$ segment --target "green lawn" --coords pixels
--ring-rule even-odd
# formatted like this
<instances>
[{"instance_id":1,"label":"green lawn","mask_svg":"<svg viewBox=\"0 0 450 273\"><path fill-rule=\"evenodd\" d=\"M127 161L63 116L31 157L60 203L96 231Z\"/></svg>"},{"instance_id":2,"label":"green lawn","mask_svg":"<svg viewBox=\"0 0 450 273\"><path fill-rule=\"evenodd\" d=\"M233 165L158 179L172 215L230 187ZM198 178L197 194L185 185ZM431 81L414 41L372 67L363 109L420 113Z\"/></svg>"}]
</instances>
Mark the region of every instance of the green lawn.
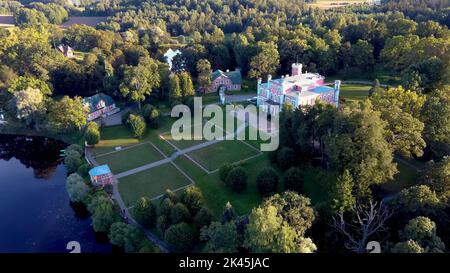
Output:
<instances>
[{"instance_id":1,"label":"green lawn","mask_svg":"<svg viewBox=\"0 0 450 273\"><path fill-rule=\"evenodd\" d=\"M359 101L363 100L368 97L371 86L370 85L352 84L343 84L341 85L340 94L340 98L343 98L348 101Z\"/></svg>"},{"instance_id":2,"label":"green lawn","mask_svg":"<svg viewBox=\"0 0 450 273\"><path fill-rule=\"evenodd\" d=\"M132 137L131 133L124 125L117 126L105 127L101 129L101 139L99 143L95 145L93 152L94 156L98 156L98 155L114 151L114 147L120 146L124 147L140 143L138 139Z\"/></svg>"},{"instance_id":3,"label":"green lawn","mask_svg":"<svg viewBox=\"0 0 450 273\"><path fill-rule=\"evenodd\" d=\"M190 184L191 182L171 164L168 163L163 165L125 177L120 179L119 187L119 191L126 205L130 206L134 205L137 200L142 197L154 198L164 193L167 189L174 190Z\"/></svg>"},{"instance_id":4,"label":"green lawn","mask_svg":"<svg viewBox=\"0 0 450 273\"><path fill-rule=\"evenodd\" d=\"M230 141L225 140L215 144L206 147L192 152L188 154L191 157L207 169L211 171L218 169L221 166L228 163L232 163L249 158L249 157L257 155L259 153L254 149L239 141L234 140Z\"/></svg>"},{"instance_id":5,"label":"green lawn","mask_svg":"<svg viewBox=\"0 0 450 273\"><path fill-rule=\"evenodd\" d=\"M418 184L420 175L420 173L410 166L407 165L402 162L397 161L397 167L399 172L394 176L394 180L381 184L380 187L387 192L391 194L395 194L405 188L407 188Z\"/></svg>"},{"instance_id":6,"label":"green lawn","mask_svg":"<svg viewBox=\"0 0 450 273\"><path fill-rule=\"evenodd\" d=\"M159 160L163 159L163 157L154 147L149 144L142 144L129 148L125 149L121 151L115 152L97 157L95 159L98 163L103 164L108 164L112 172L116 174L139 167Z\"/></svg>"}]
</instances>

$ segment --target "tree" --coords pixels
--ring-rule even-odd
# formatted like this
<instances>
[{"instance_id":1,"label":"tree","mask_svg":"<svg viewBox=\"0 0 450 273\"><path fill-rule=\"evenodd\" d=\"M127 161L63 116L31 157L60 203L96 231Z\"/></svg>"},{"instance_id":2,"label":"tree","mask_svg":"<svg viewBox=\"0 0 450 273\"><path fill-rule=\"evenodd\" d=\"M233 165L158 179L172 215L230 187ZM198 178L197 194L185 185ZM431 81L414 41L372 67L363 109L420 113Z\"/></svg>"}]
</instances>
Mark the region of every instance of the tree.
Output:
<instances>
[{"instance_id":1,"label":"tree","mask_svg":"<svg viewBox=\"0 0 450 273\"><path fill-rule=\"evenodd\" d=\"M279 66L279 56L278 49L276 44L272 42L266 43L261 41L257 43L258 52L257 55L252 58L250 63L250 67L249 76L252 78L267 77L267 75L275 73Z\"/></svg>"},{"instance_id":2,"label":"tree","mask_svg":"<svg viewBox=\"0 0 450 273\"><path fill-rule=\"evenodd\" d=\"M292 149L288 147L282 147L277 153L277 164L280 169L285 170L289 169L291 167L295 164L295 151Z\"/></svg>"},{"instance_id":3,"label":"tree","mask_svg":"<svg viewBox=\"0 0 450 273\"><path fill-rule=\"evenodd\" d=\"M219 222L212 222L209 227L205 227L201 230L200 239L207 242L204 251L208 253L236 253L239 246L239 242L237 229L234 220L223 224Z\"/></svg>"},{"instance_id":4,"label":"tree","mask_svg":"<svg viewBox=\"0 0 450 273\"><path fill-rule=\"evenodd\" d=\"M298 193L302 193L303 192L304 176L303 172L298 168L296 167L291 167L291 168L287 170L284 174L284 179L283 177L284 185L284 189L294 191Z\"/></svg>"},{"instance_id":5,"label":"tree","mask_svg":"<svg viewBox=\"0 0 450 273\"><path fill-rule=\"evenodd\" d=\"M424 249L416 242L413 240L406 240L408 241L398 243L394 245L394 246L390 251L393 253L424 253Z\"/></svg>"},{"instance_id":6,"label":"tree","mask_svg":"<svg viewBox=\"0 0 450 273\"><path fill-rule=\"evenodd\" d=\"M219 176L221 181L225 183L226 183L226 179L229 173L233 168L233 165L227 163L227 164L222 165L219 169Z\"/></svg>"},{"instance_id":7,"label":"tree","mask_svg":"<svg viewBox=\"0 0 450 273\"><path fill-rule=\"evenodd\" d=\"M205 226L209 226L212 220L213 216L211 210L206 207L202 207L197 213L194 218L194 223L198 229L200 229Z\"/></svg>"},{"instance_id":8,"label":"tree","mask_svg":"<svg viewBox=\"0 0 450 273\"><path fill-rule=\"evenodd\" d=\"M176 101L181 99L182 97L182 90L181 85L180 78L178 74L174 74L172 77L172 80L170 86L170 97L172 101Z\"/></svg>"},{"instance_id":9,"label":"tree","mask_svg":"<svg viewBox=\"0 0 450 273\"><path fill-rule=\"evenodd\" d=\"M170 227L170 219L165 215L160 215L157 219L156 223L156 227L158 231L162 234L164 234L166 230Z\"/></svg>"},{"instance_id":10,"label":"tree","mask_svg":"<svg viewBox=\"0 0 450 273\"><path fill-rule=\"evenodd\" d=\"M187 72L181 72L179 74L181 89L181 94L183 99L186 100L187 98L195 95L195 92L191 77L191 75Z\"/></svg>"},{"instance_id":11,"label":"tree","mask_svg":"<svg viewBox=\"0 0 450 273\"><path fill-rule=\"evenodd\" d=\"M11 104L12 112L16 118L21 120L25 122L29 126L32 122L36 122L40 114L41 114L45 111L44 104L44 97L40 90L29 87L27 89L19 91L14 92L12 96L13 96L10 102Z\"/></svg>"},{"instance_id":12,"label":"tree","mask_svg":"<svg viewBox=\"0 0 450 273\"><path fill-rule=\"evenodd\" d=\"M70 200L73 202L82 202L86 196L89 190L82 177L75 173L69 176L66 181L66 188L68 192Z\"/></svg>"},{"instance_id":13,"label":"tree","mask_svg":"<svg viewBox=\"0 0 450 273\"><path fill-rule=\"evenodd\" d=\"M34 9L22 8L21 8L14 14L14 18L15 24L21 27L36 27L41 25L48 24L48 21L44 14L40 11Z\"/></svg>"},{"instance_id":14,"label":"tree","mask_svg":"<svg viewBox=\"0 0 450 273\"><path fill-rule=\"evenodd\" d=\"M446 156L441 162L432 163L429 169L426 173L426 181L434 191L435 190L438 195L444 197L444 200L450 198L450 156Z\"/></svg>"},{"instance_id":15,"label":"tree","mask_svg":"<svg viewBox=\"0 0 450 273\"><path fill-rule=\"evenodd\" d=\"M257 186L259 194L266 195L270 193L275 192L276 192L278 187L278 180L279 180L278 176L276 172L273 168L269 167L265 167L265 168L261 170L256 179Z\"/></svg>"},{"instance_id":16,"label":"tree","mask_svg":"<svg viewBox=\"0 0 450 273\"><path fill-rule=\"evenodd\" d=\"M86 128L85 135L85 139L88 145L93 145L97 144L100 140L100 131L98 126L96 122L89 122Z\"/></svg>"},{"instance_id":17,"label":"tree","mask_svg":"<svg viewBox=\"0 0 450 273\"><path fill-rule=\"evenodd\" d=\"M312 225L315 219L315 215L314 211L311 207L310 199L302 195L300 195L292 191L287 191L281 194L276 194L270 197L263 201L262 206L274 206L277 210L277 215L281 216L283 220L287 222L299 236L304 236L306 232Z\"/></svg>"},{"instance_id":18,"label":"tree","mask_svg":"<svg viewBox=\"0 0 450 273\"><path fill-rule=\"evenodd\" d=\"M61 100L51 103L49 108L48 121L49 124L52 129L59 132L69 131L70 132L74 130L80 131L83 126L87 124L86 117L88 111L83 102L81 97L76 97L72 99L68 96L64 96Z\"/></svg>"},{"instance_id":19,"label":"tree","mask_svg":"<svg viewBox=\"0 0 450 273\"><path fill-rule=\"evenodd\" d=\"M153 59L147 58L149 59L140 59L138 66L126 66L124 72L124 76L122 81L120 85L120 91L122 95L127 98L131 102L137 102L140 109L141 105L141 102L145 100L146 96L149 96L155 88L159 87L160 81L159 71L157 63Z\"/></svg>"},{"instance_id":20,"label":"tree","mask_svg":"<svg viewBox=\"0 0 450 273\"><path fill-rule=\"evenodd\" d=\"M380 118L380 113L373 110L372 105L369 100L359 105L352 105L336 113L333 126L330 134L325 137L325 152L328 156L331 164L337 171L342 172L347 169L353 177L355 187L354 192L357 200L364 199L370 199L370 185L384 182L391 179L396 172L396 166L393 162L393 156L391 147L385 138L386 133L385 128L387 123Z\"/></svg>"},{"instance_id":21,"label":"tree","mask_svg":"<svg viewBox=\"0 0 450 273\"><path fill-rule=\"evenodd\" d=\"M337 216L333 218L333 227L348 240L344 245L348 249L354 252L361 253L365 253L367 244L370 238L377 233L386 231L386 221L392 216L392 212L388 208L383 202L379 203L370 201L367 207L359 204L355 205L352 209L353 215L353 219L348 221L344 219L344 212L339 212Z\"/></svg>"},{"instance_id":22,"label":"tree","mask_svg":"<svg viewBox=\"0 0 450 273\"><path fill-rule=\"evenodd\" d=\"M146 130L146 124L144 119L142 116L133 114L130 114L128 118L127 123L128 127L130 128L132 133L134 137L140 138L145 134Z\"/></svg>"},{"instance_id":23,"label":"tree","mask_svg":"<svg viewBox=\"0 0 450 273\"><path fill-rule=\"evenodd\" d=\"M419 120L420 112L425 101L425 97L415 92L405 90L401 87L396 88L390 88L387 90L381 90L372 95L371 99L375 110L379 111L383 120L387 121L388 137L388 142L392 144L395 150L405 157L409 158L413 156L422 156L426 144L422 137L422 132L424 128L424 124Z\"/></svg>"},{"instance_id":24,"label":"tree","mask_svg":"<svg viewBox=\"0 0 450 273\"><path fill-rule=\"evenodd\" d=\"M187 252L193 248L195 241L195 237L194 230L190 226L185 223L180 223L171 226L165 231L164 238L165 242L172 248L177 252Z\"/></svg>"},{"instance_id":25,"label":"tree","mask_svg":"<svg viewBox=\"0 0 450 273\"><path fill-rule=\"evenodd\" d=\"M141 231L137 228L131 225L121 222L117 222L112 224L108 236L112 244L117 245L115 246L123 247L125 251L129 253L132 252L136 252L139 250L143 240L145 239Z\"/></svg>"},{"instance_id":26,"label":"tree","mask_svg":"<svg viewBox=\"0 0 450 273\"><path fill-rule=\"evenodd\" d=\"M156 209L152 202L148 198L144 197L143 197L139 199L138 200L135 206L133 207L132 212L133 216L139 224L140 224L146 228L152 228L155 224L157 215L156 213Z\"/></svg>"},{"instance_id":27,"label":"tree","mask_svg":"<svg viewBox=\"0 0 450 273\"><path fill-rule=\"evenodd\" d=\"M187 222L191 220L191 215L188 209L185 205L181 203L178 203L172 208L170 216L171 222L173 224L177 224L183 222Z\"/></svg>"},{"instance_id":28,"label":"tree","mask_svg":"<svg viewBox=\"0 0 450 273\"><path fill-rule=\"evenodd\" d=\"M158 215L164 215L168 217L170 217L171 212L173 207L174 207L174 203L171 199L167 198L164 198L161 202L158 208Z\"/></svg>"},{"instance_id":29,"label":"tree","mask_svg":"<svg viewBox=\"0 0 450 273\"><path fill-rule=\"evenodd\" d=\"M210 87L211 83L211 75L212 71L211 69L211 65L207 59L200 59L197 63L197 68L198 76L197 81L200 87L206 89Z\"/></svg>"},{"instance_id":30,"label":"tree","mask_svg":"<svg viewBox=\"0 0 450 273\"><path fill-rule=\"evenodd\" d=\"M74 172L76 172L78 169L82 164L82 159L81 154L76 151L72 150L66 150L65 153L64 165L69 173Z\"/></svg>"},{"instance_id":31,"label":"tree","mask_svg":"<svg viewBox=\"0 0 450 273\"><path fill-rule=\"evenodd\" d=\"M45 96L49 96L53 93L52 87L48 85L45 81L29 76L20 76L11 82L9 86L8 91L11 95L18 91L25 90L29 88L37 89Z\"/></svg>"},{"instance_id":32,"label":"tree","mask_svg":"<svg viewBox=\"0 0 450 273\"><path fill-rule=\"evenodd\" d=\"M299 236L297 232L279 215L277 213L277 208L272 205L266 205L253 209L249 217L249 223L245 235L244 245L253 252L264 253L308 253L315 252L317 248L310 238L306 238Z\"/></svg>"},{"instance_id":33,"label":"tree","mask_svg":"<svg viewBox=\"0 0 450 273\"><path fill-rule=\"evenodd\" d=\"M238 193L242 192L243 191L247 188L247 174L243 168L238 166L239 167L234 167L228 174L226 180L226 185L234 191Z\"/></svg>"},{"instance_id":34,"label":"tree","mask_svg":"<svg viewBox=\"0 0 450 273\"><path fill-rule=\"evenodd\" d=\"M435 215L440 209L442 204L435 192L425 185L418 185L402 190L392 202L393 205L396 209L399 212L409 216L411 215L415 216L424 215Z\"/></svg>"},{"instance_id":35,"label":"tree","mask_svg":"<svg viewBox=\"0 0 450 273\"><path fill-rule=\"evenodd\" d=\"M376 93L382 90L380 83L378 79L375 79L373 84L370 90L369 91L369 97L373 96Z\"/></svg>"},{"instance_id":36,"label":"tree","mask_svg":"<svg viewBox=\"0 0 450 273\"><path fill-rule=\"evenodd\" d=\"M159 127L161 116L160 112L155 106L148 104L142 108L142 115L149 126L151 128L155 129Z\"/></svg>"},{"instance_id":37,"label":"tree","mask_svg":"<svg viewBox=\"0 0 450 273\"><path fill-rule=\"evenodd\" d=\"M445 246L440 237L437 236L436 231L436 224L430 219L426 217L420 216L409 221L402 232L400 232L400 238L406 241L405 242L397 243L393 248L392 252L403 253L441 253L445 252Z\"/></svg>"},{"instance_id":38,"label":"tree","mask_svg":"<svg viewBox=\"0 0 450 273\"><path fill-rule=\"evenodd\" d=\"M198 187L192 186L191 187L187 187L183 192L181 196L181 201L188 209L191 214L192 215L196 215L198 211L202 208L205 202L204 199L203 195Z\"/></svg>"},{"instance_id":39,"label":"tree","mask_svg":"<svg viewBox=\"0 0 450 273\"><path fill-rule=\"evenodd\" d=\"M351 52L350 50L351 58L351 62L350 66L353 68L357 68L359 71L368 72L373 67L374 61L373 51L373 47L368 41L362 40L358 40L357 43L351 46Z\"/></svg>"},{"instance_id":40,"label":"tree","mask_svg":"<svg viewBox=\"0 0 450 273\"><path fill-rule=\"evenodd\" d=\"M105 200L98 203L96 207L92 216L92 226L95 232L109 232L110 228L113 223L117 222L119 217L117 215L114 211L111 203L109 200Z\"/></svg>"},{"instance_id":41,"label":"tree","mask_svg":"<svg viewBox=\"0 0 450 273\"><path fill-rule=\"evenodd\" d=\"M422 115L422 119L425 125L424 132L424 136L428 144L429 143L437 142L446 143L450 143L450 87L446 86L445 88L433 91L428 96L423 108Z\"/></svg>"},{"instance_id":42,"label":"tree","mask_svg":"<svg viewBox=\"0 0 450 273\"><path fill-rule=\"evenodd\" d=\"M344 213L350 211L355 205L356 201L352 193L353 185L353 178L348 170L344 170L344 172L331 187L328 199L330 203L330 208L333 213Z\"/></svg>"}]
</instances>

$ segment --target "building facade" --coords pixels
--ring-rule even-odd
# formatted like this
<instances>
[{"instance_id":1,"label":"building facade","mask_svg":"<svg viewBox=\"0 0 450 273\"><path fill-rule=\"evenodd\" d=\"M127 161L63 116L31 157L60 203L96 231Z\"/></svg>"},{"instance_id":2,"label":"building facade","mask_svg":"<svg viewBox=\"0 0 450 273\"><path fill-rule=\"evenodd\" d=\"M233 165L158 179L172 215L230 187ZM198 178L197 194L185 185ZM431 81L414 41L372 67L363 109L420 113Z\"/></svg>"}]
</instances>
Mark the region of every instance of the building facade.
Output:
<instances>
[{"instance_id":1,"label":"building facade","mask_svg":"<svg viewBox=\"0 0 450 273\"><path fill-rule=\"evenodd\" d=\"M114 100L109 96L102 93L100 93L93 96L89 97L83 99L84 103L88 108L89 112L87 116L87 120L90 121L94 120L104 115L110 115L116 113L120 111L120 109L116 107Z\"/></svg>"},{"instance_id":2,"label":"building facade","mask_svg":"<svg viewBox=\"0 0 450 273\"><path fill-rule=\"evenodd\" d=\"M334 86L329 86L324 82L325 78L319 74L313 73L302 72L302 64L294 63L292 66L292 75L287 75L274 80L270 74L266 83L262 83L262 79L258 79L257 92L257 105L261 107L265 111L274 114L282 109L284 104L287 103L291 104L295 108L307 105L314 105L317 99L318 100L338 106L340 86L341 82L337 80L334 84Z\"/></svg>"},{"instance_id":3,"label":"building facade","mask_svg":"<svg viewBox=\"0 0 450 273\"><path fill-rule=\"evenodd\" d=\"M221 89L225 89L222 91L240 91L242 86L242 77L240 69L234 69L236 70L232 71L227 70L226 72L219 70L214 71L211 75L211 86L209 90L209 92L216 92L220 90Z\"/></svg>"}]
</instances>

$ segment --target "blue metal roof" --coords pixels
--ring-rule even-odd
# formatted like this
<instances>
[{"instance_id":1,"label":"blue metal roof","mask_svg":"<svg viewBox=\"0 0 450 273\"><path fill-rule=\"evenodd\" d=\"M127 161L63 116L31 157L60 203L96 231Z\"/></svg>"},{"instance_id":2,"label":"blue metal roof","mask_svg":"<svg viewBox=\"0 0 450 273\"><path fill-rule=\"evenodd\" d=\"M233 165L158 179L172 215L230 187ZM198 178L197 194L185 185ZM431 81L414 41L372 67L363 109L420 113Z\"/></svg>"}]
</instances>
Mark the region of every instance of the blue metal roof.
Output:
<instances>
[{"instance_id":1,"label":"blue metal roof","mask_svg":"<svg viewBox=\"0 0 450 273\"><path fill-rule=\"evenodd\" d=\"M103 165L96 167L92 168L89 172L89 174L92 178L92 176L97 176L106 174L111 173L111 171L108 165Z\"/></svg>"},{"instance_id":2,"label":"blue metal roof","mask_svg":"<svg viewBox=\"0 0 450 273\"><path fill-rule=\"evenodd\" d=\"M334 90L334 88L326 86L318 86L308 91L312 92L320 94L320 93L333 92Z\"/></svg>"}]
</instances>

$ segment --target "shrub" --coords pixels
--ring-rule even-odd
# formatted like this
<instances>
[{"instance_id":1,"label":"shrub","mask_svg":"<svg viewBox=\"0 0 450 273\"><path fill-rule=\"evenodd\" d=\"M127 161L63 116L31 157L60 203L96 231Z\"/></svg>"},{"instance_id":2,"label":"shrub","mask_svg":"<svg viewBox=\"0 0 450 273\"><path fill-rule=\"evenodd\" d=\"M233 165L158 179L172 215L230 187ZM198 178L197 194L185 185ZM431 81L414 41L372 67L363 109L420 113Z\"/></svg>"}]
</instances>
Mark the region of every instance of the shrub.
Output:
<instances>
[{"instance_id":1,"label":"shrub","mask_svg":"<svg viewBox=\"0 0 450 273\"><path fill-rule=\"evenodd\" d=\"M137 228L131 225L121 222L116 222L110 226L110 231L108 235L111 243L117 246L124 248L125 252L137 252L140 248L142 240L143 242L144 236L141 231Z\"/></svg>"},{"instance_id":2,"label":"shrub","mask_svg":"<svg viewBox=\"0 0 450 273\"><path fill-rule=\"evenodd\" d=\"M269 167L266 167L259 173L256 180L259 193L263 195L266 195L277 190L278 182L278 176L276 172L273 168Z\"/></svg>"},{"instance_id":3,"label":"shrub","mask_svg":"<svg viewBox=\"0 0 450 273\"><path fill-rule=\"evenodd\" d=\"M177 224L183 222L187 222L191 220L191 216L188 209L185 205L181 203L178 203L172 208L170 216L171 222L173 224Z\"/></svg>"},{"instance_id":4,"label":"shrub","mask_svg":"<svg viewBox=\"0 0 450 273\"><path fill-rule=\"evenodd\" d=\"M71 173L78 171L78 168L82 165L82 161L81 154L78 152L74 150L66 150L65 155L64 163L66 167L68 172Z\"/></svg>"},{"instance_id":5,"label":"shrub","mask_svg":"<svg viewBox=\"0 0 450 273\"><path fill-rule=\"evenodd\" d=\"M87 163L82 164L78 169L77 172L80 176L84 177L88 176L89 168L90 170L90 165Z\"/></svg>"},{"instance_id":6,"label":"shrub","mask_svg":"<svg viewBox=\"0 0 450 273\"><path fill-rule=\"evenodd\" d=\"M204 204L204 198L201 192L198 188L194 186L190 186L184 190L181 196L181 201L188 209L192 215L198 214L197 213Z\"/></svg>"},{"instance_id":7,"label":"shrub","mask_svg":"<svg viewBox=\"0 0 450 273\"><path fill-rule=\"evenodd\" d=\"M167 229L169 228L170 224L170 220L167 216L163 215L160 215L157 219L156 223L156 227L158 231L162 234L164 234Z\"/></svg>"},{"instance_id":8,"label":"shrub","mask_svg":"<svg viewBox=\"0 0 450 273\"><path fill-rule=\"evenodd\" d=\"M159 127L161 115L159 110L155 107L152 105L148 104L144 106L142 110L142 114L149 127L155 129Z\"/></svg>"},{"instance_id":9,"label":"shrub","mask_svg":"<svg viewBox=\"0 0 450 273\"><path fill-rule=\"evenodd\" d=\"M277 159L277 164L281 170L286 170L293 166L295 162L295 154L294 150L288 147L283 147L277 152L277 156L276 161Z\"/></svg>"},{"instance_id":10,"label":"shrub","mask_svg":"<svg viewBox=\"0 0 450 273\"><path fill-rule=\"evenodd\" d=\"M211 223L213 215L211 211L207 208L206 207L202 207L198 212L194 218L194 223L198 229L200 229L204 226L208 226Z\"/></svg>"},{"instance_id":11,"label":"shrub","mask_svg":"<svg viewBox=\"0 0 450 273\"><path fill-rule=\"evenodd\" d=\"M304 176L303 172L300 169L295 167L291 167L291 168L287 170L284 174L284 189L287 190L292 190L301 193L303 192Z\"/></svg>"},{"instance_id":12,"label":"shrub","mask_svg":"<svg viewBox=\"0 0 450 273\"><path fill-rule=\"evenodd\" d=\"M66 153L70 151L75 151L79 153L81 155L83 155L84 154L83 149L80 145L76 144L72 144L68 146L65 150Z\"/></svg>"},{"instance_id":13,"label":"shrub","mask_svg":"<svg viewBox=\"0 0 450 273\"><path fill-rule=\"evenodd\" d=\"M141 137L145 134L146 129L146 125L145 121L143 117L139 115L130 114L127 120L127 125L130 129L134 137L140 138Z\"/></svg>"},{"instance_id":14,"label":"shrub","mask_svg":"<svg viewBox=\"0 0 450 273\"><path fill-rule=\"evenodd\" d=\"M82 202L88 193L89 189L81 176L75 173L69 176L66 181L66 187L69 197L72 202Z\"/></svg>"},{"instance_id":15,"label":"shrub","mask_svg":"<svg viewBox=\"0 0 450 273\"><path fill-rule=\"evenodd\" d=\"M152 228L154 225L156 221L156 208L148 198L143 197L141 198L140 198L135 206L132 210L132 213L137 222L143 226L147 228Z\"/></svg>"},{"instance_id":16,"label":"shrub","mask_svg":"<svg viewBox=\"0 0 450 273\"><path fill-rule=\"evenodd\" d=\"M185 223L178 223L180 224L173 225L166 230L164 237L165 242L176 252L187 252L191 250L194 245L195 241L195 232L190 226Z\"/></svg>"},{"instance_id":17,"label":"shrub","mask_svg":"<svg viewBox=\"0 0 450 273\"><path fill-rule=\"evenodd\" d=\"M220 180L225 183L226 183L226 179L229 173L233 167L231 164L225 164L220 167L219 172Z\"/></svg>"},{"instance_id":18,"label":"shrub","mask_svg":"<svg viewBox=\"0 0 450 273\"><path fill-rule=\"evenodd\" d=\"M86 129L85 134L85 139L87 144L89 145L93 145L97 144L100 140L100 131L98 126L96 122L89 122Z\"/></svg>"},{"instance_id":19,"label":"shrub","mask_svg":"<svg viewBox=\"0 0 450 273\"><path fill-rule=\"evenodd\" d=\"M247 188L247 175L245 171L242 167L236 167L231 170L227 176L226 182L227 186L231 188L235 192L239 193L243 191Z\"/></svg>"}]
</instances>

